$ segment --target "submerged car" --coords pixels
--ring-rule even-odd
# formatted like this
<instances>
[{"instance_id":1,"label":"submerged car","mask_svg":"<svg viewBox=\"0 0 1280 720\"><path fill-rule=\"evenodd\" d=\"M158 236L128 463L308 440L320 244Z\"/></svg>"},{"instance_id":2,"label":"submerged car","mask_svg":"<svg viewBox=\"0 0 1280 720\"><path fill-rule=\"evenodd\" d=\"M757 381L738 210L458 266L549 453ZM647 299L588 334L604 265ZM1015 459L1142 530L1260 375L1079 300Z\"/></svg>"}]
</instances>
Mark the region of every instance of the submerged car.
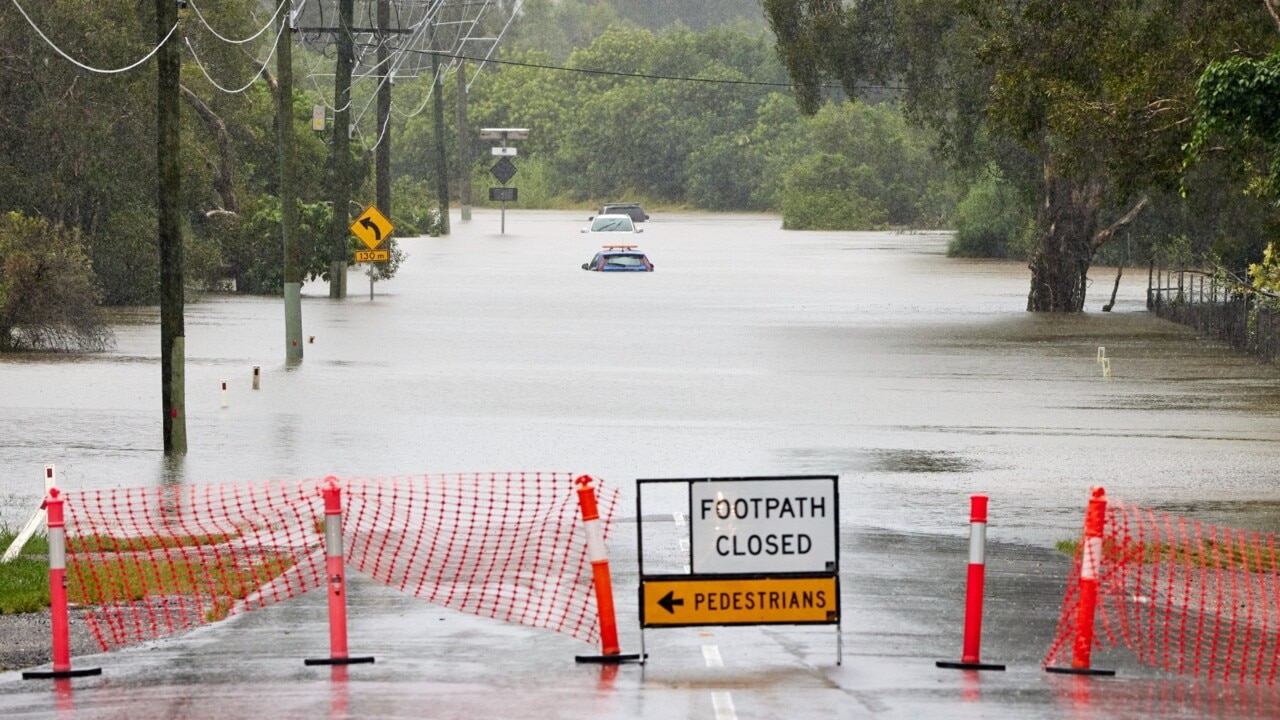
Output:
<instances>
[{"instance_id":1,"label":"submerged car","mask_svg":"<svg viewBox=\"0 0 1280 720\"><path fill-rule=\"evenodd\" d=\"M649 216L643 209L639 203L631 202L617 202L615 203L607 203L602 208L600 214L604 215L621 214L625 214L629 216L635 224L649 220Z\"/></svg>"},{"instance_id":2,"label":"submerged car","mask_svg":"<svg viewBox=\"0 0 1280 720\"><path fill-rule=\"evenodd\" d=\"M580 230L584 233L595 234L630 234L641 233L644 229L637 228L630 217L624 214L606 215L593 216L591 226Z\"/></svg>"},{"instance_id":3,"label":"submerged car","mask_svg":"<svg viewBox=\"0 0 1280 720\"><path fill-rule=\"evenodd\" d=\"M654 266L647 256L634 245L604 245L601 251L597 252L590 262L582 264L582 269L587 270L609 272L617 271L628 272L650 272L654 270Z\"/></svg>"}]
</instances>

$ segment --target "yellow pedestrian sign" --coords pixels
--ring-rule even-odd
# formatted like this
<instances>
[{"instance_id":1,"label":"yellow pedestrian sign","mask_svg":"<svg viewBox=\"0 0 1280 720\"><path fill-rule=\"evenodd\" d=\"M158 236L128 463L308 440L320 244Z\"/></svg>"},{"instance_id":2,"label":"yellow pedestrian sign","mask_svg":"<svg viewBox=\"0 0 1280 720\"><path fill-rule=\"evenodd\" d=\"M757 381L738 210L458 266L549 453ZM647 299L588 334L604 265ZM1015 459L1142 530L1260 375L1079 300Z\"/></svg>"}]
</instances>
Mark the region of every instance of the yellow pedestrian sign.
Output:
<instances>
[{"instance_id":1,"label":"yellow pedestrian sign","mask_svg":"<svg viewBox=\"0 0 1280 720\"><path fill-rule=\"evenodd\" d=\"M641 578L641 627L670 626L770 624L835 624L839 622L839 593L837 577L831 576L723 577L690 575Z\"/></svg>"},{"instance_id":2,"label":"yellow pedestrian sign","mask_svg":"<svg viewBox=\"0 0 1280 720\"><path fill-rule=\"evenodd\" d=\"M394 231L394 225L373 204L364 210L351 225L349 229L355 235L372 250L377 248Z\"/></svg>"}]
</instances>

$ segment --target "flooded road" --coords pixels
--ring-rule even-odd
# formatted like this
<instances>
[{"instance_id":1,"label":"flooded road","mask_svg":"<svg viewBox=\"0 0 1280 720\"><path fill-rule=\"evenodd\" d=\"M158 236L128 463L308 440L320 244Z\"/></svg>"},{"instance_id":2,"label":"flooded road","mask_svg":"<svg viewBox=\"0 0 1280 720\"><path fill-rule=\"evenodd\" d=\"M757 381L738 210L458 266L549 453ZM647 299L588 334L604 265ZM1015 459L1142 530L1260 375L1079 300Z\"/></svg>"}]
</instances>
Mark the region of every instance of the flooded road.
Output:
<instances>
[{"instance_id":1,"label":"flooded road","mask_svg":"<svg viewBox=\"0 0 1280 720\"><path fill-rule=\"evenodd\" d=\"M703 663L696 631L647 633L691 657L618 675L607 694L595 676L582 680L598 717L725 717L711 694L733 691L741 717L789 717L800 695L811 711L833 717L914 717L946 707L952 717L1199 717L1204 709L1175 701L1147 711L1129 701L1084 711L1061 699L1038 667L1060 604L1066 560L1052 546L1078 534L1090 486L1103 485L1112 497L1214 523L1273 532L1280 530L1280 372L1145 312L1146 269L1126 270L1113 313L1104 313L1115 270L1095 267L1086 314L1053 316L1024 313L1029 274L1022 263L946 259L944 234L782 232L778 217L656 213L636 240L656 265L653 274L584 273L597 242L579 233L588 212L508 212L502 234L497 212L478 211L449 237L400 239L408 258L395 279L375 286L353 271L347 300L330 300L323 282L303 287L304 361L286 366L281 299L207 297L186 306L188 456L171 466L162 459L158 330L155 309L122 313L113 351L88 356L0 356L0 496L8 525L20 525L40 498L45 463L54 463L64 487L88 488L305 477L518 470L590 473L623 487L622 515L632 515L635 478L839 474L846 663L834 667L834 631L739 630L717 633L725 655L772 643L788 669L749 663L730 680ZM990 647L1025 664L961 711L962 679L931 669L935 654L958 652L968 497L989 494L992 573L1026 581L991 600ZM323 629L323 596L292 609L273 608L152 651L122 650L96 659L129 693L156 682L165 697L227 696L216 678L188 691L175 674L150 682L128 659L244 654L236 628L278 626L282 614L302 612ZM475 664L418 659L411 671L462 685L544 687L546 678L524 666L563 657L566 640L523 629L496 630L539 649L486 668L483 649L494 650L493 623L448 615L477 646L447 648ZM634 633L635 550L624 522L609 544L619 578L620 621ZM54 708L51 697L20 681L0 684L0 706L35 717ZM376 685L405 703L442 691L435 685L417 688L379 662ZM395 715L351 687L350 717ZM285 700L301 711L332 710L328 695L309 706L305 690L290 684ZM387 598L397 616L440 615L412 599ZM387 624L374 617L352 630L370 645L383 637ZM439 716L489 715L492 707L474 699ZM439 642L415 624L414 639L397 638L405 651ZM1183 690L1119 685L1136 697ZM569 685L530 700L554 707ZM1111 378L1095 362L1100 345L1111 360ZM526 717L580 717L567 707ZM1248 715L1239 703L1227 703L1223 716ZM912 674L884 658L912 658ZM261 366L261 390L251 390L253 366ZM221 380L229 381L228 407L221 407ZM183 703L178 717L205 717Z\"/></svg>"}]
</instances>

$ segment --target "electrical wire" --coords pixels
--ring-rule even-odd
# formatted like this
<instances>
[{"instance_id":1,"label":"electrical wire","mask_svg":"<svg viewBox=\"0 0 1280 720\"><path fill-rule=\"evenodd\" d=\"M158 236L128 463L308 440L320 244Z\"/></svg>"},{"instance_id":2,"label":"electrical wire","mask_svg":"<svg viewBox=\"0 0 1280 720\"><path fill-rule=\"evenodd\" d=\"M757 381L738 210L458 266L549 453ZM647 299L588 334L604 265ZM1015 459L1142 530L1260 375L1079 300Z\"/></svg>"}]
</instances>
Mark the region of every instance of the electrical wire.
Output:
<instances>
[{"instance_id":1,"label":"electrical wire","mask_svg":"<svg viewBox=\"0 0 1280 720\"><path fill-rule=\"evenodd\" d=\"M281 30L277 32L276 39L272 44L266 59L260 63L259 69L251 79L243 86L237 89L231 89L223 86L211 76L201 61L198 54L188 38L184 37L184 41L198 67L208 81L217 89L228 94L240 94L249 88L262 77L277 49L283 33L284 20L279 23Z\"/></svg>"},{"instance_id":2,"label":"electrical wire","mask_svg":"<svg viewBox=\"0 0 1280 720\"><path fill-rule=\"evenodd\" d=\"M495 60L488 57L480 58L457 54L449 55L437 51L425 50L405 50L409 52L474 61L499 65L507 65L565 72L644 79L667 80L716 84L795 88L795 83L706 78L639 73L578 68L504 60ZM858 88L871 89L904 90L904 86L861 84ZM823 85L822 87L835 88L841 86Z\"/></svg>"},{"instance_id":3,"label":"electrical wire","mask_svg":"<svg viewBox=\"0 0 1280 720\"><path fill-rule=\"evenodd\" d=\"M251 36L241 40L236 40L225 37L213 28L205 18L196 4L195 0L188 0L196 16L204 27L216 38L226 43L238 45L248 43L256 39L272 26L289 0L282 0L277 6L271 17L266 24Z\"/></svg>"},{"instance_id":4,"label":"electrical wire","mask_svg":"<svg viewBox=\"0 0 1280 720\"><path fill-rule=\"evenodd\" d=\"M74 65L84 70L100 74L116 74L126 72L136 68L151 59L172 37L178 26L177 22L169 30L163 40L159 43L143 57L134 63L120 68L110 69L97 68L82 63L69 55L48 38L36 24L17 0L11 0L13 4L32 28L55 52Z\"/></svg>"}]
</instances>

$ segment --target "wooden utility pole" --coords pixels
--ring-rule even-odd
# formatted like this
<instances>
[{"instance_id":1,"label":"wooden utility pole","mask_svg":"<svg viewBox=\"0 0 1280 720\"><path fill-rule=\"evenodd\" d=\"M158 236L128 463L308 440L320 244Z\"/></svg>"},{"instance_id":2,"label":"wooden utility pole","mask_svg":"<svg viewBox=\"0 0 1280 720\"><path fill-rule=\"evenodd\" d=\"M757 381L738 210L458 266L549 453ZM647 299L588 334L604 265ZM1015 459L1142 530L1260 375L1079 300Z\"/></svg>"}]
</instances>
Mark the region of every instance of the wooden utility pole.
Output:
<instances>
[{"instance_id":1,"label":"wooden utility pole","mask_svg":"<svg viewBox=\"0 0 1280 720\"><path fill-rule=\"evenodd\" d=\"M458 58L457 82L458 106L457 119L458 141L458 164L457 168L459 183L459 194L461 210L461 219L468 222L471 218L471 180L469 154L470 148L467 125L467 88L464 58Z\"/></svg>"},{"instance_id":2,"label":"wooden utility pole","mask_svg":"<svg viewBox=\"0 0 1280 720\"><path fill-rule=\"evenodd\" d=\"M434 118L437 164L437 188L439 205L441 214L440 223L440 234L445 235L450 234L449 219L449 201L447 155L444 134L443 85L439 69L439 55L433 53L432 58L433 80Z\"/></svg>"},{"instance_id":3,"label":"wooden utility pole","mask_svg":"<svg viewBox=\"0 0 1280 720\"><path fill-rule=\"evenodd\" d=\"M388 218L392 217L391 206L391 146L390 135L391 87L391 73L388 48L390 19L390 0L378 0L377 15L379 34L379 41L376 54L378 65L381 70L382 80L378 88L376 113L379 132L375 162L376 177L375 181L376 207Z\"/></svg>"},{"instance_id":4,"label":"wooden utility pole","mask_svg":"<svg viewBox=\"0 0 1280 720\"><path fill-rule=\"evenodd\" d=\"M350 200L350 96L354 59L354 39L352 31L354 11L354 0L339 0L339 26L337 35L338 53L335 76L335 105L332 159L334 199L330 261L330 298L346 298L346 279L349 250L348 243L350 220L349 204Z\"/></svg>"},{"instance_id":5,"label":"wooden utility pole","mask_svg":"<svg viewBox=\"0 0 1280 720\"><path fill-rule=\"evenodd\" d=\"M293 16L289 15L277 41L277 104L276 123L278 128L280 184L279 190L282 218L281 224L284 253L283 279L284 285L284 306L286 337L286 362L297 362L303 358L301 303L302 266L301 251L297 233L298 219L296 183L295 179L292 60L292 36Z\"/></svg>"},{"instance_id":6,"label":"wooden utility pole","mask_svg":"<svg viewBox=\"0 0 1280 720\"><path fill-rule=\"evenodd\" d=\"M162 43L157 55L157 100L158 236L160 271L160 322L164 451L167 456L187 453L185 402L185 373L183 241L181 233L180 184L181 177L179 119L180 77L181 57L176 33L170 37L170 31L178 21L178 4L172 0L156 0L157 24L157 42Z\"/></svg>"}]
</instances>

